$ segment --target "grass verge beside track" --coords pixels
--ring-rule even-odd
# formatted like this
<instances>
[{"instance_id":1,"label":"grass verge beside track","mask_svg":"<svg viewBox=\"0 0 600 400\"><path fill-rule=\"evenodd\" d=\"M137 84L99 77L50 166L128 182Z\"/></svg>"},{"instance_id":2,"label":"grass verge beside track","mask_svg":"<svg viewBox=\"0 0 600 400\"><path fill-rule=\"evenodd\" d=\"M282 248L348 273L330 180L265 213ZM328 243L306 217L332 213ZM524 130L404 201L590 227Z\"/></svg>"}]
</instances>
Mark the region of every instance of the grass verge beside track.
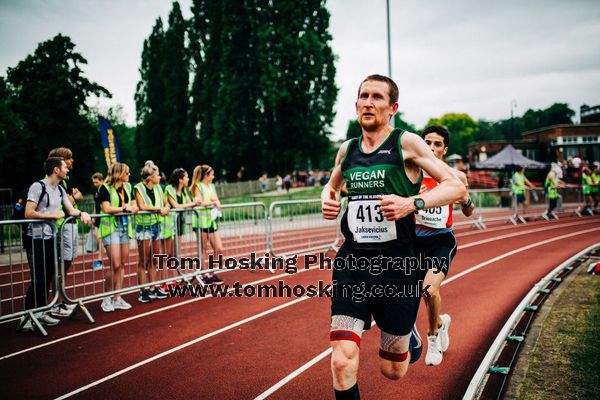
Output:
<instances>
[{"instance_id":1,"label":"grass verge beside track","mask_svg":"<svg viewBox=\"0 0 600 400\"><path fill-rule=\"evenodd\" d=\"M519 391L519 399L564 399L568 398L589 399L600 399L600 276L587 275L583 270L560 295L543 324L542 331L535 346L526 376Z\"/></svg>"}]
</instances>

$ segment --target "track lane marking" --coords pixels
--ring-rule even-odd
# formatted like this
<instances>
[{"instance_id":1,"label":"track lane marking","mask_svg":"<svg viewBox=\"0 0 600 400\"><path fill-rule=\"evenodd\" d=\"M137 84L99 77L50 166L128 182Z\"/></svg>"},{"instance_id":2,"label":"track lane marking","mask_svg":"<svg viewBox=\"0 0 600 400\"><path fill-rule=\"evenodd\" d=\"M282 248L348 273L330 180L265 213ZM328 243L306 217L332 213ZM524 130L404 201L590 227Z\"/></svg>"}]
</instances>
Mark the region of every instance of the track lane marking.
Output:
<instances>
[{"instance_id":1,"label":"track lane marking","mask_svg":"<svg viewBox=\"0 0 600 400\"><path fill-rule=\"evenodd\" d=\"M442 286L451 282L461 277L495 262L518 253L559 240L595 231L599 231L600 228L594 228L568 234L567 234L528 245L519 248L476 265L454 276L443 281ZM330 347L312 359L308 362L292 372L255 398L254 400L263 400L275 392L305 371L323 359L332 352L331 347Z\"/></svg>"},{"instance_id":2,"label":"track lane marking","mask_svg":"<svg viewBox=\"0 0 600 400\"><path fill-rule=\"evenodd\" d=\"M22 354L56 344L68 340L128 322L160 312L165 311L195 302L208 299L213 297L204 297L202 298L196 298L169 305L129 317L108 323L108 324L100 326L83 331L34 346L17 351L0 357L0 361ZM290 276L289 274L281 274L246 283L242 286L253 285L276 279L281 277ZM589 224L590 220L585 222L569 223L560 225L556 224L548 228L542 230L558 229L566 227ZM317 269L315 266L308 269L299 269L295 276L299 273ZM485 239L479 244L488 243L496 237ZM540 231L541 228L530 230L534 233ZM506 238L506 235L501 235L498 240ZM517 232L513 235L522 235L522 232ZM462 246L475 246L470 243ZM228 292L234 290L234 288L230 288ZM459 245L459 249L464 248Z\"/></svg>"}]
</instances>

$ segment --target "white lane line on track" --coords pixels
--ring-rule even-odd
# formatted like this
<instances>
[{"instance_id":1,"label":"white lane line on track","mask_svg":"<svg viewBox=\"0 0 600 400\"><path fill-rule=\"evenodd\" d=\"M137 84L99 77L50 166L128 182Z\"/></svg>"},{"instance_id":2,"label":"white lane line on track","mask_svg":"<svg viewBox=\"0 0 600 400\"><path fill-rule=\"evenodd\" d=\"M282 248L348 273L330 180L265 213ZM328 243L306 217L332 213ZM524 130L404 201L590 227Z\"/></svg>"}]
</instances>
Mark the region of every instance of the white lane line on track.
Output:
<instances>
[{"instance_id":1,"label":"white lane line on track","mask_svg":"<svg viewBox=\"0 0 600 400\"><path fill-rule=\"evenodd\" d=\"M15 352L0 357L0 361L9 358L35 350L68 340L91 333L107 328L154 314L198 301L207 299L212 297L206 297L202 298L196 298L184 301L126 318L80 332L61 338ZM282 277L289 276L288 274L280 274L245 284L244 286L262 283ZM577 225L587 224L585 222L579 223L571 223L560 225L554 225L543 230L555 229ZM307 270L300 268L296 274L310 270L317 269L316 267L312 267ZM493 239L492 237L480 242L487 243ZM522 234L520 231L514 234L517 235ZM505 234L498 238L506 238ZM476 244L467 244L465 246L474 245ZM228 290L233 291L234 287ZM536 232L540 230L530 230ZM459 249L464 248L459 245Z\"/></svg>"},{"instance_id":2,"label":"white lane line on track","mask_svg":"<svg viewBox=\"0 0 600 400\"><path fill-rule=\"evenodd\" d=\"M458 246L458 250L482 244L488 243L494 241L528 234L532 233L543 232L550 230L574 226L585 225L591 222L574 222L561 225L555 225L551 227L544 227L511 233L490 238L484 239L477 241Z\"/></svg>"},{"instance_id":3,"label":"white lane line on track","mask_svg":"<svg viewBox=\"0 0 600 400\"><path fill-rule=\"evenodd\" d=\"M216 335L284 308L302 301L309 299L309 297L303 297L268 310L205 335L191 341L187 342L130 366L75 390L56 399L58 400L67 398L112 379L144 365L209 338ZM566 238L596 231L600 231L600 227L598 227L560 236L531 244L504 254L470 268L467 273L461 273L460 277L467 274L501 259L532 248ZM327 355L327 349L318 356L290 374L267 390L273 393L288 382L315 364ZM446 280L443 284L448 283L458 278ZM281 382L287 379L284 383Z\"/></svg>"},{"instance_id":4,"label":"white lane line on track","mask_svg":"<svg viewBox=\"0 0 600 400\"><path fill-rule=\"evenodd\" d=\"M129 371L171 354L217 335L249 322L298 303L311 298L305 296L283 304L237 322L187 342L130 366L75 390L57 398L56 400L64 399L72 396L90 388L119 376Z\"/></svg>"},{"instance_id":5,"label":"white lane line on track","mask_svg":"<svg viewBox=\"0 0 600 400\"><path fill-rule=\"evenodd\" d=\"M144 317L175 308L195 302L213 298L212 296L195 298L166 306L116 321L67 336L48 342L28 348L0 357L0 361L31 351L35 350L68 340L107 328ZM242 287L249 286L265 282L290 275L286 273L272 276L244 284ZM317 270L317 265L308 269L299 269L294 275L311 270ZM227 292L231 292L235 291L235 288L231 287Z\"/></svg>"},{"instance_id":6,"label":"white lane line on track","mask_svg":"<svg viewBox=\"0 0 600 400\"><path fill-rule=\"evenodd\" d=\"M520 252L524 251L556 241L575 236L600 230L600 228L593 228L582 231L564 235L542 241L525 246L496 257L476 265L442 282L442 286L447 284L461 277L495 262ZM318 355L307 363L303 365L279 381L264 392L257 396L254 400L263 400L308 369L326 357L331 353L331 347Z\"/></svg>"},{"instance_id":7,"label":"white lane line on track","mask_svg":"<svg viewBox=\"0 0 600 400\"><path fill-rule=\"evenodd\" d=\"M455 237L466 237L483 233L490 232L494 232L513 229L515 228L526 227L525 225L520 225L516 226L511 224L506 226L488 228L484 230L476 230L472 231L455 233ZM581 217L570 217L566 218L562 218L562 220L550 222L554 225L572 221L581 221ZM529 226L535 227L547 224L549 221L542 220L538 221L531 222L527 225L532 224ZM594 222L599 219L595 216L590 218L586 217L587 221L593 220Z\"/></svg>"}]
</instances>

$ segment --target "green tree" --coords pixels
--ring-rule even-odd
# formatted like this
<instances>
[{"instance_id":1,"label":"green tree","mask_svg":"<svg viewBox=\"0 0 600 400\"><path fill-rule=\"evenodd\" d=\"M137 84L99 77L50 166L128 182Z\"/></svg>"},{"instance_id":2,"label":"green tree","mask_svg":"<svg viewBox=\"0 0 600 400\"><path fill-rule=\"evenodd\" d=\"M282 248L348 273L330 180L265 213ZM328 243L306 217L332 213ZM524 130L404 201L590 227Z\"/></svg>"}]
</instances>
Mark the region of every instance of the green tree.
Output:
<instances>
[{"instance_id":1,"label":"green tree","mask_svg":"<svg viewBox=\"0 0 600 400\"><path fill-rule=\"evenodd\" d=\"M138 154L137 159L144 160L150 159L160 166L164 159L164 148L167 129L166 123L167 117L165 102L165 88L162 74L164 33L162 20L158 17L149 37L144 41L141 59L140 73L141 78L137 85L135 97L137 130L136 135L136 141L138 145Z\"/></svg>"},{"instance_id":2,"label":"green tree","mask_svg":"<svg viewBox=\"0 0 600 400\"><path fill-rule=\"evenodd\" d=\"M467 114L464 113L460 114L450 113L442 116L443 117L430 119L427 125L440 125L445 127L448 129L450 142L449 147L449 154L456 153L463 156L468 155L468 145L474 141L474 135L478 128L478 124Z\"/></svg>"},{"instance_id":3,"label":"green tree","mask_svg":"<svg viewBox=\"0 0 600 400\"><path fill-rule=\"evenodd\" d=\"M362 129L358 121L359 120L354 119L349 121L347 130L346 135L346 140L359 137L362 133Z\"/></svg>"},{"instance_id":4,"label":"green tree","mask_svg":"<svg viewBox=\"0 0 600 400\"><path fill-rule=\"evenodd\" d=\"M197 144L194 136L186 128L189 105L188 87L189 83L189 55L185 45L186 37L187 23L182 15L180 6L178 2L174 2L168 18L168 29L165 30L162 42L160 76L163 82L164 96L163 100L165 136L164 153L159 166L165 170L167 175L173 168L193 164L195 155L191 150Z\"/></svg>"},{"instance_id":5,"label":"green tree","mask_svg":"<svg viewBox=\"0 0 600 400\"><path fill-rule=\"evenodd\" d=\"M192 83L190 94L190 112L188 118L187 130L198 142L196 154L196 160L194 164L208 163L218 168L214 163L219 160L219 155L213 150L218 144L219 139L214 132L214 102L220 87L222 75L219 62L221 54L220 43L220 31L222 11L221 1L193 0L191 9L192 17L189 27L191 70L194 77Z\"/></svg>"},{"instance_id":6,"label":"green tree","mask_svg":"<svg viewBox=\"0 0 600 400\"><path fill-rule=\"evenodd\" d=\"M254 2L260 11L259 16L261 23L257 28L259 40L256 53L259 57L262 69L260 84L261 94L259 109L263 110L261 128L265 135L268 164L275 172L284 172L294 168L308 168L312 165L316 165L321 155L327 151L331 126L335 115L333 108L338 90L335 84L335 58L329 44L331 37L329 30L329 14L323 0L305 0L297 2L271 2L267 0L261 0Z\"/></svg>"},{"instance_id":7,"label":"green tree","mask_svg":"<svg viewBox=\"0 0 600 400\"><path fill-rule=\"evenodd\" d=\"M59 34L50 40L40 43L34 52L18 63L16 67L8 69L9 102L12 113L7 116L19 126L20 137L16 140L8 140L3 147L3 154L10 154L13 158L11 168L12 173L6 179L7 184L15 189L43 175L41 166L51 148L63 146L68 147L74 152L75 164L73 175L76 186L80 182L87 182L89 172L93 169L94 152L98 147L96 129L85 116L88 110L86 99L91 96L110 96L109 92L99 84L89 81L84 75L80 65L88 63L83 56L75 51L75 45L69 37ZM7 98L6 85L3 98ZM17 158L13 156L17 154L23 154ZM23 148L28 149L24 155Z\"/></svg>"},{"instance_id":8,"label":"green tree","mask_svg":"<svg viewBox=\"0 0 600 400\"><path fill-rule=\"evenodd\" d=\"M15 96L14 92L3 77L0 77L0 154L1 160L0 164L4 166L5 172L0 175L0 187L4 188L9 187L18 190L29 181L29 176L23 168L27 165L24 164L29 160L29 165L33 161L35 167L39 167L39 160L32 160L30 154L30 146L34 141L31 136L31 132L26 129L23 121L18 114L13 111L14 107ZM6 173L10 169L11 173Z\"/></svg>"},{"instance_id":9,"label":"green tree","mask_svg":"<svg viewBox=\"0 0 600 400\"><path fill-rule=\"evenodd\" d=\"M398 111L394 116L394 125L396 128L403 129L407 130L411 132L416 132L416 127L413 125L405 121L402 117L402 112Z\"/></svg>"},{"instance_id":10,"label":"green tree","mask_svg":"<svg viewBox=\"0 0 600 400\"><path fill-rule=\"evenodd\" d=\"M237 171L243 166L249 177L258 177L265 165L263 157L258 157L261 137L258 128L258 102L260 69L254 53L255 43L252 26L253 9L249 6L240 7L237 0L221 0L221 29L219 38L220 60L214 63L221 73L220 84L215 101L213 101L214 109L213 129L215 134L212 149L216 157L213 162L217 171L224 171L229 179L234 178Z\"/></svg>"},{"instance_id":11,"label":"green tree","mask_svg":"<svg viewBox=\"0 0 600 400\"><path fill-rule=\"evenodd\" d=\"M575 111L570 108L567 103L555 103L548 108L544 110L547 119L546 122L548 125L567 124L573 124L572 120L575 115Z\"/></svg>"}]
</instances>

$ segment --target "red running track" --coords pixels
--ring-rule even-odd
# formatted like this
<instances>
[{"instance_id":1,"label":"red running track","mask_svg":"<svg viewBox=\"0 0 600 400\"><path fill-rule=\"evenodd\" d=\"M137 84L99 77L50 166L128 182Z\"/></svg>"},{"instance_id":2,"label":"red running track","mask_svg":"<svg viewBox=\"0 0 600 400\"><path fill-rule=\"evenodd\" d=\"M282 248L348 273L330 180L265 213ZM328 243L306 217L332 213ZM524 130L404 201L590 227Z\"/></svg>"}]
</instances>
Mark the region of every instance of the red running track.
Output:
<instances>
[{"instance_id":1,"label":"red running track","mask_svg":"<svg viewBox=\"0 0 600 400\"><path fill-rule=\"evenodd\" d=\"M234 399L255 398L328 348L329 300L325 298L239 298L173 299L142 305L129 298L134 306L132 310L107 314L100 312L98 302L88 305L98 322L94 325L87 324L82 316L49 329L49 338L42 338L38 333L14 334L14 324L1 324L0 381L4 398L53 398L76 391L70 398L92 399L117 398L154 398L167 396L176 399L205 398ZM396 382L388 381L379 374L377 351L379 337L377 327L365 334L361 349L360 388L364 398L460 398L478 365L502 325L515 306L536 281L563 260L598 240L600 217L563 219L557 223L538 222L516 227L504 226L485 231L458 233L459 251L442 292L444 296L443 311L452 314L451 345L440 367L427 367L422 360L411 367L406 378ZM270 398L332 398L328 356L324 357L273 393ZM290 275L237 271L227 274L229 283L239 279L242 283L264 279L283 279L289 285L308 284L330 279L330 272L316 269ZM422 307L418 321L420 332L425 333L425 315ZM479 269L466 273L470 268L480 265Z\"/></svg>"}]
</instances>

